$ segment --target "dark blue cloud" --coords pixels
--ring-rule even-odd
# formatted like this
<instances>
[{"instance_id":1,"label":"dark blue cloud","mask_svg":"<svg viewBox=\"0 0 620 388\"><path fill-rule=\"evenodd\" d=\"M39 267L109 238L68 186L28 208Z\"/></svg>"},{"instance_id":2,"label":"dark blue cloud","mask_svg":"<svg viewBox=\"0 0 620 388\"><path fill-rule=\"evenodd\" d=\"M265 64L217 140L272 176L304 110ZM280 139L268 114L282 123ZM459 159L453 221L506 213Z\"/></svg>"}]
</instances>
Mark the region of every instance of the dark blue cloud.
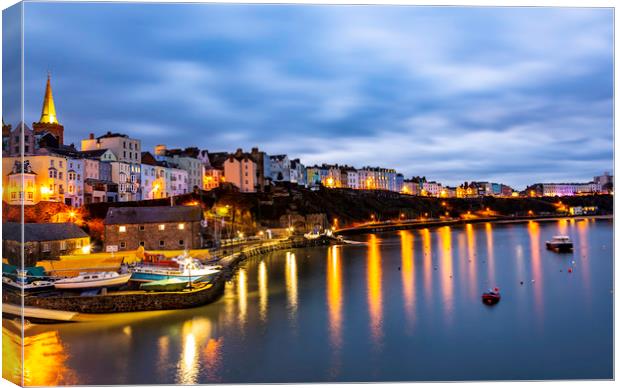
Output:
<instances>
[{"instance_id":1,"label":"dark blue cloud","mask_svg":"<svg viewBox=\"0 0 620 388\"><path fill-rule=\"evenodd\" d=\"M271 153L287 153L308 163L329 162L395 167L407 175L423 175L452 184L471 179L498 180L518 187L540 180L585 180L612 168L613 49L613 13L612 9L526 8L451 8L378 6L240 5L95 3L25 3L25 112L28 123L38 119L47 69L51 70L59 118L66 128L66 139L76 143L90 132L121 131L142 139L145 149L161 143L176 146L195 145L212 150L230 150L257 145ZM18 122L15 111L4 107L6 121Z\"/></svg>"}]
</instances>

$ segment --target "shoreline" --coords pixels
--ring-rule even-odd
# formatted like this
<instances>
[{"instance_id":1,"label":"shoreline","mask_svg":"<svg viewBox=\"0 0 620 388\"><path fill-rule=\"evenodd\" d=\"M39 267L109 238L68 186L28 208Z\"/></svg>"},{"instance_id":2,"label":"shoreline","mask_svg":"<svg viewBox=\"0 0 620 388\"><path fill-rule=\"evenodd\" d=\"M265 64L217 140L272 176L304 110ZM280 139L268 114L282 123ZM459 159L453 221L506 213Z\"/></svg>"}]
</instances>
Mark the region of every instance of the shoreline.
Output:
<instances>
[{"instance_id":1,"label":"shoreline","mask_svg":"<svg viewBox=\"0 0 620 388\"><path fill-rule=\"evenodd\" d=\"M32 322L41 321L43 316L54 315L54 312L75 313L67 318L62 318L57 314L58 322L81 322L80 314L88 314L93 318L97 315L154 311L166 311L195 308L216 302L223 295L226 282L228 281L240 264L248 258L278 250L298 248L331 244L336 239L330 238L320 238L313 240L294 238L259 246L250 246L237 253L221 258L219 262L223 267L222 271L209 286L192 290L169 292L124 291L112 292L102 295L86 296L76 295L48 296L44 297L14 292L3 288L2 300L4 304L19 307L23 298L24 307L30 307L31 315L24 314L24 318ZM7 311L3 311L3 315L11 316Z\"/></svg>"},{"instance_id":2,"label":"shoreline","mask_svg":"<svg viewBox=\"0 0 620 388\"><path fill-rule=\"evenodd\" d=\"M573 220L594 219L613 220L613 214L608 215L592 215L570 216L554 216L532 217L505 217L465 219L422 221L387 223L380 224L378 223L339 229L334 231L335 235L347 236L364 234L385 232L402 230L419 229L448 226L484 223L501 224L509 224L526 223L531 221L540 222L549 222L561 220Z\"/></svg>"}]
</instances>

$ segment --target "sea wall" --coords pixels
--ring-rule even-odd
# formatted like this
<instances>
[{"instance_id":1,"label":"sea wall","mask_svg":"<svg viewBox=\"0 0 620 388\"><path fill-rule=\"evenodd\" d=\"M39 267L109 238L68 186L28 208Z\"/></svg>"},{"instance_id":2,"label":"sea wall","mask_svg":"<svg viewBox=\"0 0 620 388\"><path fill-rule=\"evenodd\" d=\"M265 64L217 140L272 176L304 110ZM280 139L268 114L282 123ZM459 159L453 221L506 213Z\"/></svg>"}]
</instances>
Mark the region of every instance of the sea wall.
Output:
<instances>
[{"instance_id":1,"label":"sea wall","mask_svg":"<svg viewBox=\"0 0 620 388\"><path fill-rule=\"evenodd\" d=\"M83 313L106 313L129 312L161 310L182 309L196 307L214 302L222 295L225 285L225 279L221 276L214 280L211 287L189 291L175 292L133 292L111 293L106 295L86 296L50 296L46 297L25 295L24 305L35 307ZM20 297L18 293L3 292L3 302L21 304Z\"/></svg>"}]
</instances>

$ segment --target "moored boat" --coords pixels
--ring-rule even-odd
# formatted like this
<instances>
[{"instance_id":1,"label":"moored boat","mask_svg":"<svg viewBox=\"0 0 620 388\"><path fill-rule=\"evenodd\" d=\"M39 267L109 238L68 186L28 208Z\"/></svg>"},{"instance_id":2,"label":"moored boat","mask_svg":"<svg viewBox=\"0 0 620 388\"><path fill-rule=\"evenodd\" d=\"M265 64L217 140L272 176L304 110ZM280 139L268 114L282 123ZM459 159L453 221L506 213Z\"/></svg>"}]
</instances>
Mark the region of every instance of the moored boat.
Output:
<instances>
[{"instance_id":1,"label":"moored boat","mask_svg":"<svg viewBox=\"0 0 620 388\"><path fill-rule=\"evenodd\" d=\"M36 280L29 282L23 282L18 280L14 280L9 277L3 276L2 280L2 284L7 286L11 288L26 292L31 292L46 291L54 289L55 281Z\"/></svg>"},{"instance_id":2,"label":"moored boat","mask_svg":"<svg viewBox=\"0 0 620 388\"><path fill-rule=\"evenodd\" d=\"M167 291L181 291L187 287L189 283L189 281L177 279L178 278L173 278L156 281L142 283L139 288L146 291L160 291L158 292Z\"/></svg>"},{"instance_id":3,"label":"moored boat","mask_svg":"<svg viewBox=\"0 0 620 388\"><path fill-rule=\"evenodd\" d=\"M491 305L497 304L500 301L501 297L498 287L493 289L490 289L482 294L482 301L484 304Z\"/></svg>"},{"instance_id":4,"label":"moored boat","mask_svg":"<svg viewBox=\"0 0 620 388\"><path fill-rule=\"evenodd\" d=\"M142 262L129 269L131 276L131 280L137 282L148 282L164 280L172 278L188 282L197 280L203 278L208 275L213 275L221 271L221 267L216 265L204 265L197 259L191 257L186 253L170 260L159 258L155 260Z\"/></svg>"},{"instance_id":5,"label":"moored boat","mask_svg":"<svg viewBox=\"0 0 620 388\"><path fill-rule=\"evenodd\" d=\"M90 273L82 273L78 276L59 280L54 283L54 287L57 289L87 289L108 287L107 288L119 287L125 284L129 281L131 274L120 274L116 272L94 272Z\"/></svg>"},{"instance_id":6,"label":"moored boat","mask_svg":"<svg viewBox=\"0 0 620 388\"><path fill-rule=\"evenodd\" d=\"M546 241L546 245L547 249L556 251L561 252L567 252L572 251L573 247L573 243L569 236L553 236L551 240Z\"/></svg>"}]
</instances>

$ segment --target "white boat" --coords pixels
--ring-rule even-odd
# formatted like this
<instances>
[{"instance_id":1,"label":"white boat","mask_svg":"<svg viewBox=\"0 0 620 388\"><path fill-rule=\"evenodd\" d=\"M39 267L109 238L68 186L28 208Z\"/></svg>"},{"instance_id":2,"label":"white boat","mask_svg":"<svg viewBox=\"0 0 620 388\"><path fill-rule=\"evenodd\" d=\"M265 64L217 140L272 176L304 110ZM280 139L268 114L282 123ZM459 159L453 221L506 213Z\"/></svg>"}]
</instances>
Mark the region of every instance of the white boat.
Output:
<instances>
[{"instance_id":1,"label":"white boat","mask_svg":"<svg viewBox=\"0 0 620 388\"><path fill-rule=\"evenodd\" d=\"M27 283L14 280L9 277L2 276L2 284L10 287L28 292L41 291L50 290L54 288L55 281L37 280Z\"/></svg>"},{"instance_id":2,"label":"white boat","mask_svg":"<svg viewBox=\"0 0 620 388\"><path fill-rule=\"evenodd\" d=\"M170 260L159 260L148 262L143 262L138 264L129 270L131 273L131 280L138 282L146 282L157 281L175 278L181 281L196 281L209 275L213 275L221 271L221 266L215 265L204 265L197 259L190 257L186 251L184 254Z\"/></svg>"},{"instance_id":3,"label":"white boat","mask_svg":"<svg viewBox=\"0 0 620 388\"><path fill-rule=\"evenodd\" d=\"M37 323L58 322L68 322L75 321L79 313L59 310L53 310L27 306L23 306L6 303L2 303L2 314L11 317L23 318L26 320Z\"/></svg>"},{"instance_id":4,"label":"white boat","mask_svg":"<svg viewBox=\"0 0 620 388\"><path fill-rule=\"evenodd\" d=\"M573 243L569 236L559 235L557 236L553 236L551 240L546 241L546 245L547 249L559 251L564 252L571 251L573 248Z\"/></svg>"},{"instance_id":5,"label":"white boat","mask_svg":"<svg viewBox=\"0 0 620 388\"><path fill-rule=\"evenodd\" d=\"M107 287L118 287L127 283L131 277L131 273L124 274L120 274L116 272L94 272L90 273L82 273L78 276L59 280L54 283L54 287L57 289L85 289Z\"/></svg>"}]
</instances>

